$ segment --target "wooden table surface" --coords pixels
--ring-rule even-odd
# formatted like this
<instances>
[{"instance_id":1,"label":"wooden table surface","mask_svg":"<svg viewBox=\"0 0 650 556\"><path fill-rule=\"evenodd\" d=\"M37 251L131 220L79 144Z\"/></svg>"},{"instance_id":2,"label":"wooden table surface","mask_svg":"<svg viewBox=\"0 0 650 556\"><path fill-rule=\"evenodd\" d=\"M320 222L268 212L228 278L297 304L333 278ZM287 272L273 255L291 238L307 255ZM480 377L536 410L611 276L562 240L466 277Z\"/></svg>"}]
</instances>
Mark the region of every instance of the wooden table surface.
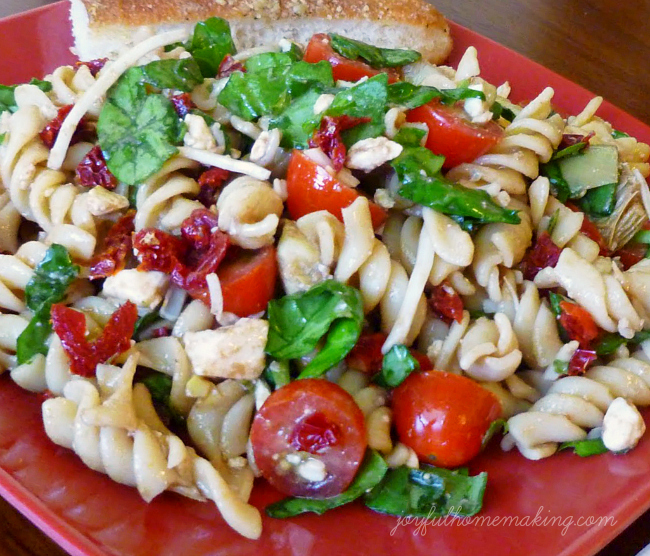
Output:
<instances>
[{"instance_id":1,"label":"wooden table surface","mask_svg":"<svg viewBox=\"0 0 650 556\"><path fill-rule=\"evenodd\" d=\"M646 72L650 58L650 35L646 30L650 15L650 1L625 2L615 0L438 0L434 3L447 17L527 56L602 96L645 122L650 124L650 93L647 88L650 83ZM64 556L64 552L55 545L0 498L0 556ZM650 512L647 512L597 556L632 556L650 542ZM0 16L46 3L48 0L1 0Z\"/></svg>"}]
</instances>

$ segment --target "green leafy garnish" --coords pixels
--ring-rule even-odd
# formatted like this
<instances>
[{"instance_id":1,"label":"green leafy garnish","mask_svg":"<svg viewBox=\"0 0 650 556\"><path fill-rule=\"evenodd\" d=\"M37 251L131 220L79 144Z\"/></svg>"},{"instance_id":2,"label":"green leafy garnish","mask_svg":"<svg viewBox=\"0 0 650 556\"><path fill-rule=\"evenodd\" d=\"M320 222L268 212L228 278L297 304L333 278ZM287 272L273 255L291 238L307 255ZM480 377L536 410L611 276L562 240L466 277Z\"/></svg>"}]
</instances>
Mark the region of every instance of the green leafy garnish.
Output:
<instances>
[{"instance_id":1,"label":"green leafy garnish","mask_svg":"<svg viewBox=\"0 0 650 556\"><path fill-rule=\"evenodd\" d=\"M172 377L162 373L152 373L140 381L147 387L152 398L153 403L157 413L165 423L180 426L184 423L185 419L171 404L171 393L173 382Z\"/></svg>"},{"instance_id":2,"label":"green leafy garnish","mask_svg":"<svg viewBox=\"0 0 650 556\"><path fill-rule=\"evenodd\" d=\"M185 47L192 55L197 62L204 77L215 77L218 73L221 64L226 55L235 53L236 51L229 23L221 18L212 17L196 25L192 36L186 44Z\"/></svg>"},{"instance_id":3,"label":"green leafy garnish","mask_svg":"<svg viewBox=\"0 0 650 556\"><path fill-rule=\"evenodd\" d=\"M419 370L420 366L417 360L411 354L409 349L403 345L399 344L392 347L390 351L384 355L381 371L372 379L380 386L390 388L394 388L398 386L414 371Z\"/></svg>"},{"instance_id":4,"label":"green leafy garnish","mask_svg":"<svg viewBox=\"0 0 650 556\"><path fill-rule=\"evenodd\" d=\"M307 291L287 296L269 302L268 309L269 330L266 351L272 357L282 360L299 358L312 352L317 346L320 340L327 334L325 342L321 350L300 374L298 378L318 377L342 360L354 346L360 336L363 318L363 304L360 292L356 289L332 280L328 280L313 287Z\"/></svg>"},{"instance_id":5,"label":"green leafy garnish","mask_svg":"<svg viewBox=\"0 0 650 556\"><path fill-rule=\"evenodd\" d=\"M496 419L491 423L482 440L482 450L486 447L495 434L501 431L504 435L507 432L508 428L507 420L503 419Z\"/></svg>"},{"instance_id":6,"label":"green leafy garnish","mask_svg":"<svg viewBox=\"0 0 650 556\"><path fill-rule=\"evenodd\" d=\"M548 178L551 186L551 190L553 194L561 203L565 203L571 196L571 190L569 185L564 178L557 161L551 161L545 164L540 164L540 174Z\"/></svg>"},{"instance_id":7,"label":"green leafy garnish","mask_svg":"<svg viewBox=\"0 0 650 556\"><path fill-rule=\"evenodd\" d=\"M422 146L422 142L428 132L419 128L406 126L402 126L392 140L400 144L404 147L418 147Z\"/></svg>"},{"instance_id":8,"label":"green leafy garnish","mask_svg":"<svg viewBox=\"0 0 650 556\"><path fill-rule=\"evenodd\" d=\"M269 128L279 128L282 132L282 145L286 148L306 148L315 131L319 126L321 119L321 114L314 114L314 106L321 93L316 90L312 90L303 95L296 100L276 118L270 121Z\"/></svg>"},{"instance_id":9,"label":"green leafy garnish","mask_svg":"<svg viewBox=\"0 0 650 556\"><path fill-rule=\"evenodd\" d=\"M277 389L288 384L291 380L290 369L288 361L280 361L272 360L266 367L264 371L264 378L271 386Z\"/></svg>"},{"instance_id":10,"label":"green leafy garnish","mask_svg":"<svg viewBox=\"0 0 650 556\"><path fill-rule=\"evenodd\" d=\"M146 313L138 318L134 327L133 340L140 341L140 337L143 332L148 328L153 325L156 321L160 319L160 315L158 311L154 310Z\"/></svg>"},{"instance_id":11,"label":"green leafy garnish","mask_svg":"<svg viewBox=\"0 0 650 556\"><path fill-rule=\"evenodd\" d=\"M552 156L551 160L558 160L566 157L575 155L581 152L587 147L588 143L586 142L579 142L557 151Z\"/></svg>"},{"instance_id":12,"label":"green leafy garnish","mask_svg":"<svg viewBox=\"0 0 650 556\"><path fill-rule=\"evenodd\" d=\"M428 86L417 86L407 82L400 82L389 85L388 90L388 103L394 105L400 106L411 109L424 105L436 98L445 104L454 104L459 101L470 98L478 98L485 101L485 96L483 92L471 89L466 86L454 89L440 90L436 88Z\"/></svg>"},{"instance_id":13,"label":"green leafy garnish","mask_svg":"<svg viewBox=\"0 0 650 556\"><path fill-rule=\"evenodd\" d=\"M472 516L480 511L487 482L487 473L483 472L475 476L470 476L462 472L443 469L423 464L421 469L411 469L404 466L389 470L380 484L373 489L365 498L366 505L373 510L391 515L421 517L429 518L449 515L464 516Z\"/></svg>"},{"instance_id":14,"label":"green leafy garnish","mask_svg":"<svg viewBox=\"0 0 650 556\"><path fill-rule=\"evenodd\" d=\"M649 339L650 339L650 330L641 330L634 335L631 339L627 339L615 333L607 333L602 335L598 343L594 348L595 352L599 356L613 355L619 347L630 344L633 345L637 345Z\"/></svg>"},{"instance_id":15,"label":"green leafy garnish","mask_svg":"<svg viewBox=\"0 0 650 556\"><path fill-rule=\"evenodd\" d=\"M492 103L491 110L493 113L493 119L496 120L502 118L510 122L511 122L517 117L514 111L504 106L499 101Z\"/></svg>"},{"instance_id":16,"label":"green leafy garnish","mask_svg":"<svg viewBox=\"0 0 650 556\"><path fill-rule=\"evenodd\" d=\"M401 183L399 195L421 205L429 207L444 214L466 217L480 223L491 222L503 222L513 224L519 224L520 220L516 210L505 209L496 203L485 191L467 188L461 185L449 181L442 176L440 172L445 157L435 155L425 148L421 147L410 147L404 149L400 156L390 163L395 170Z\"/></svg>"},{"instance_id":17,"label":"green leafy garnish","mask_svg":"<svg viewBox=\"0 0 650 556\"><path fill-rule=\"evenodd\" d=\"M120 181L132 185L143 181L161 168L165 161L177 152L176 144L180 142L184 128L170 100L161 94L148 94L145 87L147 72L146 67L133 67L125 72L114 86L110 89L99 117L97 130L99 143L105 156L108 168ZM156 70L157 78L162 79L164 75Z\"/></svg>"},{"instance_id":18,"label":"green leafy garnish","mask_svg":"<svg viewBox=\"0 0 650 556\"><path fill-rule=\"evenodd\" d=\"M421 53L412 50L380 48L333 33L329 35L330 37L330 44L333 50L342 56L351 60L361 59L373 68L377 69L393 67L400 67L417 61L421 59Z\"/></svg>"},{"instance_id":19,"label":"green leafy garnish","mask_svg":"<svg viewBox=\"0 0 650 556\"><path fill-rule=\"evenodd\" d=\"M553 368L554 372L561 376L568 375L569 371L569 361L558 360L553 360Z\"/></svg>"},{"instance_id":20,"label":"green leafy garnish","mask_svg":"<svg viewBox=\"0 0 650 556\"><path fill-rule=\"evenodd\" d=\"M176 59L153 61L141 67L142 75L141 81L159 89L173 89L185 92L190 92L204 81L199 68L194 58Z\"/></svg>"},{"instance_id":21,"label":"green leafy garnish","mask_svg":"<svg viewBox=\"0 0 650 556\"><path fill-rule=\"evenodd\" d=\"M4 85L0 85L0 113L8 110L14 113L17 109L15 98L15 90L18 85L14 85L8 86ZM29 83L30 85L34 85L45 92L51 91L52 87L51 82L33 78Z\"/></svg>"},{"instance_id":22,"label":"green leafy garnish","mask_svg":"<svg viewBox=\"0 0 650 556\"><path fill-rule=\"evenodd\" d=\"M618 186L617 182L600 186L599 187L587 190L584 196L576 201L580 209L590 217L599 218L603 218L611 215L616 205L616 195Z\"/></svg>"},{"instance_id":23,"label":"green leafy garnish","mask_svg":"<svg viewBox=\"0 0 650 556\"><path fill-rule=\"evenodd\" d=\"M25 302L28 308L34 311L34 315L25 329L17 339L17 357L19 365L28 362L37 354L47 354L48 348L46 342L52 330L50 319L51 305L64 299L67 288L78 275L80 270L78 266L73 264L66 248L58 244L53 244L47 251L39 264L35 267L33 276L28 283L25 290Z\"/></svg>"},{"instance_id":24,"label":"green leafy garnish","mask_svg":"<svg viewBox=\"0 0 650 556\"><path fill-rule=\"evenodd\" d=\"M573 449L575 454L581 457L586 457L603 454L609 451L605 446L601 438L593 438L595 439L590 439L575 441L561 443L558 450Z\"/></svg>"},{"instance_id":25,"label":"green leafy garnish","mask_svg":"<svg viewBox=\"0 0 650 556\"><path fill-rule=\"evenodd\" d=\"M382 457L372 449L368 451L355 478L346 491L336 496L322 499L294 498L287 498L270 505L266 507L265 511L268 516L275 518L286 518L310 512L320 515L332 509L349 503L361 497L370 489L376 486L384 477L388 469L387 465Z\"/></svg>"},{"instance_id":26,"label":"green leafy garnish","mask_svg":"<svg viewBox=\"0 0 650 556\"><path fill-rule=\"evenodd\" d=\"M380 74L351 87L344 89L337 93L332 103L325 113L330 116L336 117L345 115L350 117L365 118L370 118L374 122L383 118L388 97L388 78L386 74Z\"/></svg>"},{"instance_id":27,"label":"green leafy garnish","mask_svg":"<svg viewBox=\"0 0 650 556\"><path fill-rule=\"evenodd\" d=\"M626 137L630 137L630 135L626 133L619 130L613 130L611 134L614 139L617 139Z\"/></svg>"}]
</instances>

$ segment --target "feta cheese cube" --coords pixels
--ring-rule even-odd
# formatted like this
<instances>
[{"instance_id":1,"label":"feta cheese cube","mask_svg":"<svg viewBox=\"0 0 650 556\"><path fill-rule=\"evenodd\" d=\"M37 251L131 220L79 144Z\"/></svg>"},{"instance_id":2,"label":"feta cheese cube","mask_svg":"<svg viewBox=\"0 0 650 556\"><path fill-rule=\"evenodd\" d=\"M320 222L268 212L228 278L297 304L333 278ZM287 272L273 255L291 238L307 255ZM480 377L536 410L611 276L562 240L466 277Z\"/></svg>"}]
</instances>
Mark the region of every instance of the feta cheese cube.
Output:
<instances>
[{"instance_id":1,"label":"feta cheese cube","mask_svg":"<svg viewBox=\"0 0 650 556\"><path fill-rule=\"evenodd\" d=\"M638 442L645 432L646 427L643 419L635 405L623 398L619 397L614 400L610 405L603 419L602 434L603 442L608 449L615 452L626 451L635 447Z\"/></svg>"},{"instance_id":2,"label":"feta cheese cube","mask_svg":"<svg viewBox=\"0 0 650 556\"><path fill-rule=\"evenodd\" d=\"M107 278L104 283L103 292L106 296L115 298L124 301L130 301L141 307L147 307L152 309L158 305L162 300L165 294L169 284L169 278L167 274L156 271L140 271L136 269L125 269Z\"/></svg>"}]
</instances>

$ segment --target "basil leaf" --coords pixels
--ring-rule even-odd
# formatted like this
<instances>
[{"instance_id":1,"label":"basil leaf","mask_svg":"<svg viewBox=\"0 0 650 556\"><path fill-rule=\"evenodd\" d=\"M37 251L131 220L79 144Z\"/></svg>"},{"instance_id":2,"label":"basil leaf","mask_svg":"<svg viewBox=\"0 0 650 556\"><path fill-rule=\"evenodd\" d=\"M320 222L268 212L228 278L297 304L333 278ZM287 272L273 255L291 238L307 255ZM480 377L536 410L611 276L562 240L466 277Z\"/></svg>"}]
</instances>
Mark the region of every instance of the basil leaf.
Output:
<instances>
[{"instance_id":1,"label":"basil leaf","mask_svg":"<svg viewBox=\"0 0 650 556\"><path fill-rule=\"evenodd\" d=\"M144 84L146 77L145 71L141 66L128 69L109 92L99 117L97 130L99 143L105 156L108 168L119 180L130 186L143 181L161 168L165 161L177 152L176 144L179 143L184 129L170 100L160 94L147 94Z\"/></svg>"},{"instance_id":2,"label":"basil leaf","mask_svg":"<svg viewBox=\"0 0 650 556\"><path fill-rule=\"evenodd\" d=\"M603 218L611 215L616 205L616 196L618 185L617 183L603 185L589 190L588 189L585 195L576 201L579 208L589 216L596 218Z\"/></svg>"},{"instance_id":3,"label":"basil leaf","mask_svg":"<svg viewBox=\"0 0 650 556\"><path fill-rule=\"evenodd\" d=\"M310 140L314 132L319 126L321 118L321 114L315 115L313 109L316 102L320 95L320 91L312 90L298 98L277 117L271 120L269 126L271 128L279 128L282 132L282 145L286 148L307 148Z\"/></svg>"},{"instance_id":4,"label":"basil leaf","mask_svg":"<svg viewBox=\"0 0 650 556\"><path fill-rule=\"evenodd\" d=\"M514 111L504 106L499 102L494 102L491 107L491 111L493 112L493 119L496 120L502 118L510 122L511 122L517 117Z\"/></svg>"},{"instance_id":5,"label":"basil leaf","mask_svg":"<svg viewBox=\"0 0 650 556\"><path fill-rule=\"evenodd\" d=\"M260 68L255 71L246 73L236 72L231 75L226 85L219 95L218 101L236 115L247 121L251 121L266 115L278 115L285 111L293 99L298 97L313 88L320 90L324 88L333 86L333 80L331 66L323 61L316 64L309 64L305 62L297 62L291 65L272 65Z\"/></svg>"},{"instance_id":6,"label":"basil leaf","mask_svg":"<svg viewBox=\"0 0 650 556\"><path fill-rule=\"evenodd\" d=\"M417 86L407 82L398 82L388 86L388 103L404 107L410 109L418 107L428 103L435 98L440 98L441 94L440 90L433 87L423 86Z\"/></svg>"},{"instance_id":7,"label":"basil leaf","mask_svg":"<svg viewBox=\"0 0 650 556\"><path fill-rule=\"evenodd\" d=\"M156 321L160 319L160 315L158 311L154 310L147 313L139 317L134 327L133 339L140 342L140 335L148 328L153 325Z\"/></svg>"},{"instance_id":8,"label":"basil leaf","mask_svg":"<svg viewBox=\"0 0 650 556\"><path fill-rule=\"evenodd\" d=\"M540 174L548 178L550 182L553 195L562 203L565 203L571 195L571 190L569 185L564 178L557 162L555 161L551 161L545 164L540 164Z\"/></svg>"},{"instance_id":9,"label":"basil leaf","mask_svg":"<svg viewBox=\"0 0 650 556\"><path fill-rule=\"evenodd\" d=\"M8 86L4 85L0 85L0 113L8 110L14 113L17 109L15 98L15 90L18 85L14 85ZM52 90L52 86L51 82L33 78L28 84L36 86L44 92L48 92Z\"/></svg>"},{"instance_id":10,"label":"basil leaf","mask_svg":"<svg viewBox=\"0 0 650 556\"><path fill-rule=\"evenodd\" d=\"M266 350L269 355L277 359L294 359L305 355L313 351L323 336L330 331L322 350L305 368L299 378L307 376L317 376L343 359L356 343L360 334L363 320L363 305L360 292L354 288L329 280L315 286L308 291L295 294L271 301L268 306L269 331Z\"/></svg>"},{"instance_id":11,"label":"basil leaf","mask_svg":"<svg viewBox=\"0 0 650 556\"><path fill-rule=\"evenodd\" d=\"M487 473L483 472L475 476L469 476L461 472L447 470L424 464L421 469L411 469L404 466L389 470L380 484L373 489L365 498L365 505L376 511L392 515L432 518L449 515L464 516L472 516L480 511L487 482Z\"/></svg>"},{"instance_id":12,"label":"basil leaf","mask_svg":"<svg viewBox=\"0 0 650 556\"><path fill-rule=\"evenodd\" d=\"M422 142L428 132L424 130L416 127L401 126L392 141L394 141L400 144L404 147L418 147L422 146Z\"/></svg>"},{"instance_id":13,"label":"basil leaf","mask_svg":"<svg viewBox=\"0 0 650 556\"><path fill-rule=\"evenodd\" d=\"M386 74L380 74L351 87L344 89L337 93L332 103L325 113L330 116L336 117L345 115L350 117L365 118L370 118L374 122L383 121L384 114L388 96L388 78Z\"/></svg>"},{"instance_id":14,"label":"basil leaf","mask_svg":"<svg viewBox=\"0 0 650 556\"><path fill-rule=\"evenodd\" d=\"M373 378L374 382L383 387L390 388L394 388L398 386L414 371L419 370L420 366L417 360L411 354L409 349L403 345L399 344L392 347L390 351L384 355L381 371Z\"/></svg>"},{"instance_id":15,"label":"basil leaf","mask_svg":"<svg viewBox=\"0 0 650 556\"><path fill-rule=\"evenodd\" d=\"M172 377L165 374L156 372L149 375L139 381L145 385L149 391L152 401L157 413L164 423L168 425L171 424L175 426L182 427L186 419L171 405L171 393L173 381Z\"/></svg>"},{"instance_id":16,"label":"basil leaf","mask_svg":"<svg viewBox=\"0 0 650 556\"><path fill-rule=\"evenodd\" d=\"M264 371L264 379L275 389L277 389L288 384L291 380L290 369L288 361L277 361L273 360L268 364Z\"/></svg>"},{"instance_id":17,"label":"basil leaf","mask_svg":"<svg viewBox=\"0 0 650 556\"><path fill-rule=\"evenodd\" d=\"M566 157L575 155L581 152L587 147L588 143L586 142L580 142L569 146L554 153L551 160L558 160Z\"/></svg>"},{"instance_id":18,"label":"basil leaf","mask_svg":"<svg viewBox=\"0 0 650 556\"><path fill-rule=\"evenodd\" d=\"M287 498L265 507L265 511L268 516L275 518L286 518L310 512L320 515L332 509L349 503L363 496L365 492L377 485L385 475L388 469L387 465L382 457L375 450L368 450L359 470L355 478L346 491L336 496L323 499Z\"/></svg>"},{"instance_id":19,"label":"basil leaf","mask_svg":"<svg viewBox=\"0 0 650 556\"><path fill-rule=\"evenodd\" d=\"M384 134L385 130L385 124L383 120L375 122L370 122L362 123L342 132L341 135L344 145L348 148L360 141L369 138L375 138Z\"/></svg>"},{"instance_id":20,"label":"basil leaf","mask_svg":"<svg viewBox=\"0 0 650 556\"><path fill-rule=\"evenodd\" d=\"M562 313L562 309L560 303L564 301L570 301L566 297L560 294L553 292L549 292L549 301L552 311L556 317L560 317Z\"/></svg>"},{"instance_id":21,"label":"basil leaf","mask_svg":"<svg viewBox=\"0 0 650 556\"><path fill-rule=\"evenodd\" d=\"M295 62L289 54L280 52L268 52L252 56L245 61L244 65L248 73L252 73L264 71L270 68L274 68L289 67Z\"/></svg>"},{"instance_id":22,"label":"basil leaf","mask_svg":"<svg viewBox=\"0 0 650 556\"><path fill-rule=\"evenodd\" d=\"M603 454L609 451L605 446L601 438L593 438L595 439L590 439L575 441L561 443L558 450L573 449L574 453L581 457L586 457Z\"/></svg>"},{"instance_id":23,"label":"basil leaf","mask_svg":"<svg viewBox=\"0 0 650 556\"><path fill-rule=\"evenodd\" d=\"M467 188L447 180L439 173L445 158L433 154L427 149L423 147L411 147L405 149L391 164L396 171L401 184L399 195L423 206L427 206L444 214L471 218L480 223L491 222L501 222L516 224L520 222L517 211L503 208L495 202L485 191Z\"/></svg>"},{"instance_id":24,"label":"basil leaf","mask_svg":"<svg viewBox=\"0 0 650 556\"><path fill-rule=\"evenodd\" d=\"M192 36L185 47L193 56L197 62L204 77L215 77L218 73L221 64L226 55L235 53L236 49L232 37L229 23L222 18L212 17L196 25Z\"/></svg>"},{"instance_id":25,"label":"basil leaf","mask_svg":"<svg viewBox=\"0 0 650 556\"><path fill-rule=\"evenodd\" d=\"M503 419L496 419L491 423L482 440L481 447L483 449L485 449L493 436L499 432L506 433L508 428L507 420Z\"/></svg>"},{"instance_id":26,"label":"basil leaf","mask_svg":"<svg viewBox=\"0 0 650 556\"><path fill-rule=\"evenodd\" d=\"M348 59L352 60L356 60L360 58L373 68L378 69L392 67L400 67L417 61L421 59L421 53L412 50L380 48L333 33L328 36L330 36L330 44L334 51Z\"/></svg>"},{"instance_id":27,"label":"basil leaf","mask_svg":"<svg viewBox=\"0 0 650 556\"><path fill-rule=\"evenodd\" d=\"M627 339L615 333L607 333L601 336L599 343L594 348L598 356L613 355L619 347L629 344L636 345L650 339L650 330L641 330L634 335L632 339Z\"/></svg>"},{"instance_id":28,"label":"basil leaf","mask_svg":"<svg viewBox=\"0 0 650 556\"><path fill-rule=\"evenodd\" d=\"M613 130L611 134L614 139L617 139L626 137L630 137L630 135L626 133L619 130Z\"/></svg>"},{"instance_id":29,"label":"basil leaf","mask_svg":"<svg viewBox=\"0 0 650 556\"><path fill-rule=\"evenodd\" d=\"M561 376L568 375L569 371L569 361L557 360L553 360L553 368L554 372Z\"/></svg>"},{"instance_id":30,"label":"basil leaf","mask_svg":"<svg viewBox=\"0 0 650 556\"><path fill-rule=\"evenodd\" d=\"M185 92L190 92L204 81L202 74L196 61L193 58L175 59L153 61L142 67L143 77L143 81L159 89L173 89Z\"/></svg>"},{"instance_id":31,"label":"basil leaf","mask_svg":"<svg viewBox=\"0 0 650 556\"><path fill-rule=\"evenodd\" d=\"M79 274L79 266L73 264L66 248L58 244L53 244L47 251L39 264L35 267L33 276L28 283L25 290L25 302L28 308L34 311L34 315L26 328L17 339L17 357L19 365L28 362L35 355L39 353L46 355L48 350L46 342L51 332L50 315L51 305L64 299L67 288Z\"/></svg>"}]
</instances>

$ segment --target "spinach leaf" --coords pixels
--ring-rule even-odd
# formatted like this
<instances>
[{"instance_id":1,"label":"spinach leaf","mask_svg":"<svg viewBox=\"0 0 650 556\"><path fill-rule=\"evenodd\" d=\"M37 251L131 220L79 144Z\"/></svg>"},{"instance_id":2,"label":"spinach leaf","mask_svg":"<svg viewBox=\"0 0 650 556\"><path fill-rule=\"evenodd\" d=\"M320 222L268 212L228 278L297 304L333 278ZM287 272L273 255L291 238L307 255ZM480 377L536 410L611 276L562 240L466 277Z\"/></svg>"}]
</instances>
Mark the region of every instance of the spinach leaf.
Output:
<instances>
[{"instance_id":1,"label":"spinach leaf","mask_svg":"<svg viewBox=\"0 0 650 556\"><path fill-rule=\"evenodd\" d=\"M15 98L15 90L18 85L14 85L8 86L4 85L0 85L0 113L8 110L14 113L17 109ZM48 92L52 90L52 83L34 78L28 83L31 85L35 85L44 92Z\"/></svg>"},{"instance_id":2,"label":"spinach leaf","mask_svg":"<svg viewBox=\"0 0 650 556\"><path fill-rule=\"evenodd\" d=\"M390 388L394 388L398 386L414 371L419 370L420 366L417 360L411 354L409 349L403 345L399 344L392 347L390 351L384 355L381 370L373 379L379 386Z\"/></svg>"},{"instance_id":3,"label":"spinach leaf","mask_svg":"<svg viewBox=\"0 0 650 556\"><path fill-rule=\"evenodd\" d=\"M264 379L275 389L277 389L288 384L291 380L290 371L290 367L288 361L280 361L272 360L266 367L264 371Z\"/></svg>"},{"instance_id":4,"label":"spinach leaf","mask_svg":"<svg viewBox=\"0 0 650 556\"><path fill-rule=\"evenodd\" d=\"M280 52L268 52L255 55L247 59L244 63L247 72L252 73L264 71L270 68L287 67L291 66L294 62L293 58L289 54Z\"/></svg>"},{"instance_id":5,"label":"spinach leaf","mask_svg":"<svg viewBox=\"0 0 650 556\"><path fill-rule=\"evenodd\" d=\"M392 140L400 144L404 147L418 147L422 146L422 140L427 136L427 131L416 127L402 126Z\"/></svg>"},{"instance_id":6,"label":"spinach leaf","mask_svg":"<svg viewBox=\"0 0 650 556\"><path fill-rule=\"evenodd\" d=\"M496 419L491 423L482 440L481 447L485 449L493 436L499 432L506 433L508 428L507 420L503 419Z\"/></svg>"},{"instance_id":7,"label":"spinach leaf","mask_svg":"<svg viewBox=\"0 0 650 556\"><path fill-rule=\"evenodd\" d=\"M600 186L599 187L587 190L584 196L577 200L576 202L580 209L590 217L599 218L610 216L613 212L616 205L616 195L618 184L614 183Z\"/></svg>"},{"instance_id":8,"label":"spinach leaf","mask_svg":"<svg viewBox=\"0 0 650 556\"><path fill-rule=\"evenodd\" d=\"M402 49L390 49L377 47L332 33L330 35L330 43L333 50L342 56L351 60L356 60L360 58L374 68L378 69L392 67L400 67L417 61L421 59L421 53L412 50Z\"/></svg>"},{"instance_id":9,"label":"spinach leaf","mask_svg":"<svg viewBox=\"0 0 650 556\"><path fill-rule=\"evenodd\" d=\"M588 143L586 142L579 142L557 151L552 156L551 160L558 160L566 157L575 155L581 152L587 147Z\"/></svg>"},{"instance_id":10,"label":"spinach leaf","mask_svg":"<svg viewBox=\"0 0 650 556\"><path fill-rule=\"evenodd\" d=\"M330 330L321 352L305 367L299 378L318 376L343 359L356 343L360 334L363 320L363 305L360 292L352 287L330 280L316 285L307 291L287 296L270 302L268 307L269 329L266 351L269 355L277 359L294 359L305 355L314 350L321 338Z\"/></svg>"},{"instance_id":11,"label":"spinach leaf","mask_svg":"<svg viewBox=\"0 0 650 556\"><path fill-rule=\"evenodd\" d=\"M34 315L25 329L17 339L17 357L19 365L28 362L35 355L40 353L46 355L48 350L46 342L52 330L50 319L51 306L64 298L66 290L79 273L79 267L73 264L66 248L58 244L53 244L47 251L39 264L35 267L33 276L28 283L25 290L25 302L28 308L34 311Z\"/></svg>"},{"instance_id":12,"label":"spinach leaf","mask_svg":"<svg viewBox=\"0 0 650 556\"><path fill-rule=\"evenodd\" d=\"M603 454L609 451L605 446L601 438L595 438L593 439L589 439L577 441L565 442L560 445L559 450L569 449L573 449L575 454L581 457L586 457Z\"/></svg>"},{"instance_id":13,"label":"spinach leaf","mask_svg":"<svg viewBox=\"0 0 650 556\"><path fill-rule=\"evenodd\" d=\"M153 61L141 67L142 71L142 81L147 83L159 89L173 89L185 92L189 92L202 83L204 79L201 74L199 67L193 58L175 59Z\"/></svg>"},{"instance_id":14,"label":"spinach leaf","mask_svg":"<svg viewBox=\"0 0 650 556\"><path fill-rule=\"evenodd\" d=\"M277 502L266 507L265 511L268 516L275 518L286 518L310 512L320 515L331 509L347 504L363 496L365 492L377 485L385 475L388 469L387 465L382 457L373 450L369 450L366 455L355 478L346 491L336 496L324 499L288 498Z\"/></svg>"},{"instance_id":15,"label":"spinach leaf","mask_svg":"<svg viewBox=\"0 0 650 556\"><path fill-rule=\"evenodd\" d=\"M436 98L445 104L454 104L459 101L470 98L478 98L485 101L485 96L483 92L472 89L466 86L453 89L440 90L436 88L427 86L418 86L405 82L398 82L388 86L388 103L411 109L424 105Z\"/></svg>"},{"instance_id":16,"label":"spinach leaf","mask_svg":"<svg viewBox=\"0 0 650 556\"><path fill-rule=\"evenodd\" d=\"M544 164L540 164L540 174L548 178L550 182L552 193L561 203L565 203L571 195L571 188L564 178L561 171L560 167L556 161L551 161Z\"/></svg>"},{"instance_id":17,"label":"spinach leaf","mask_svg":"<svg viewBox=\"0 0 650 556\"><path fill-rule=\"evenodd\" d=\"M192 36L187 43L185 47L193 56L197 62L204 77L215 77L218 73L221 63L226 55L235 53L236 51L232 37L229 23L222 18L212 17L196 25Z\"/></svg>"},{"instance_id":18,"label":"spinach leaf","mask_svg":"<svg viewBox=\"0 0 650 556\"><path fill-rule=\"evenodd\" d=\"M401 183L400 195L416 203L427 206L444 214L467 217L481 223L490 222L501 222L516 224L520 222L517 211L503 208L494 201L485 191L467 188L461 185L446 180L440 173L444 161L444 157L434 155L427 149L423 147L411 147L405 149L391 164L395 170Z\"/></svg>"},{"instance_id":19,"label":"spinach leaf","mask_svg":"<svg viewBox=\"0 0 650 556\"><path fill-rule=\"evenodd\" d=\"M337 93L332 103L325 113L330 116L336 117L345 115L350 117L365 118L370 118L375 123L383 120L386 105L388 98L388 78L386 74L380 74L351 87L344 89Z\"/></svg>"},{"instance_id":20,"label":"spinach leaf","mask_svg":"<svg viewBox=\"0 0 650 556\"><path fill-rule=\"evenodd\" d=\"M108 168L119 180L130 186L143 181L161 168L165 161L177 152L176 144L180 142L184 128L170 100L160 94L147 94L144 84L146 77L143 67L136 67L128 69L110 90L99 117L97 130L99 143L105 156Z\"/></svg>"},{"instance_id":21,"label":"spinach leaf","mask_svg":"<svg viewBox=\"0 0 650 556\"><path fill-rule=\"evenodd\" d=\"M373 489L365 498L366 505L373 510L391 515L421 517L429 518L449 515L464 516L472 516L480 511L487 482L487 473L483 472L475 476L470 476L460 472L437 468L429 465L423 465L421 469L411 469L405 466L389 470L380 484Z\"/></svg>"},{"instance_id":22,"label":"spinach leaf","mask_svg":"<svg viewBox=\"0 0 650 556\"><path fill-rule=\"evenodd\" d=\"M158 415L166 425L171 425L179 427L183 426L185 419L171 404L171 393L173 382L172 377L162 373L155 372L140 380L148 389L154 406Z\"/></svg>"},{"instance_id":23,"label":"spinach leaf","mask_svg":"<svg viewBox=\"0 0 650 556\"><path fill-rule=\"evenodd\" d=\"M282 145L286 148L307 148L309 141L313 135L314 131L320 126L321 115L314 114L314 106L321 93L316 90L312 90L298 98L277 117L271 120L269 126L271 128L279 128L282 132Z\"/></svg>"},{"instance_id":24,"label":"spinach leaf","mask_svg":"<svg viewBox=\"0 0 650 556\"><path fill-rule=\"evenodd\" d=\"M600 340L594 348L598 356L613 355L619 347L630 344L632 345L636 345L650 339L650 330L641 330L634 335L631 339L627 339L615 333L607 333L601 336Z\"/></svg>"}]
</instances>

